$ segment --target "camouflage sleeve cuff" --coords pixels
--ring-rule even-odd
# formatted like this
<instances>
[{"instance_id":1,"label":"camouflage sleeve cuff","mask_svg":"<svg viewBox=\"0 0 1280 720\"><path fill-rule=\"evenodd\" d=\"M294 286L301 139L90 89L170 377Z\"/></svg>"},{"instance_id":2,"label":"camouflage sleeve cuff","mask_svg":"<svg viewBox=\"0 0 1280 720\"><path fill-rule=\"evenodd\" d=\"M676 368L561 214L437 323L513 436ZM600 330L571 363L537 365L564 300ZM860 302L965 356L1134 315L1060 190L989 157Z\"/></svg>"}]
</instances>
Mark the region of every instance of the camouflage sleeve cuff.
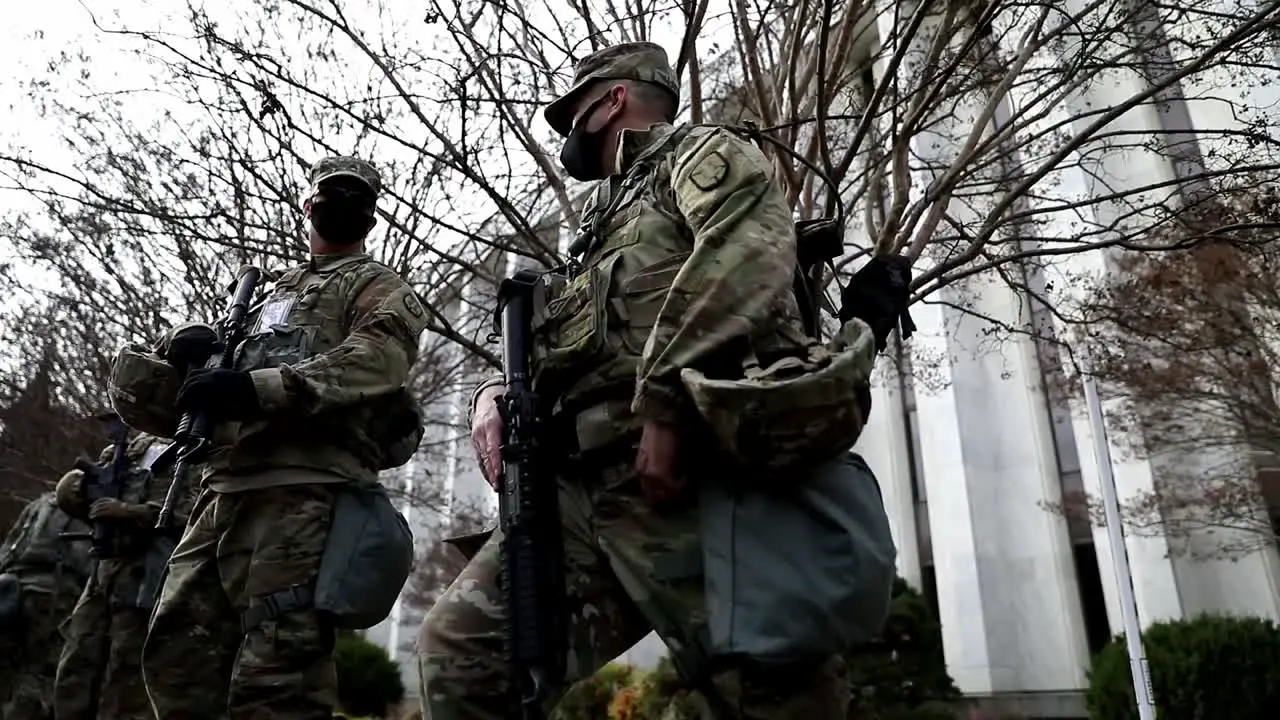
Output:
<instances>
[{"instance_id":1,"label":"camouflage sleeve cuff","mask_svg":"<svg viewBox=\"0 0 1280 720\"><path fill-rule=\"evenodd\" d=\"M253 383L261 410L266 413L272 413L284 409L289 401L282 374L279 368L264 368L248 372Z\"/></svg>"},{"instance_id":2,"label":"camouflage sleeve cuff","mask_svg":"<svg viewBox=\"0 0 1280 720\"><path fill-rule=\"evenodd\" d=\"M632 411L643 420L676 425L688 416L685 410L686 403L680 392L655 383L649 380L639 382L631 407Z\"/></svg>"},{"instance_id":3,"label":"camouflage sleeve cuff","mask_svg":"<svg viewBox=\"0 0 1280 720\"><path fill-rule=\"evenodd\" d=\"M472 393L468 407L467 418L467 425L470 426L475 414L476 406L481 395L484 391L491 387L502 385L505 381L504 376L495 376L487 379L478 385L476 389Z\"/></svg>"}]
</instances>

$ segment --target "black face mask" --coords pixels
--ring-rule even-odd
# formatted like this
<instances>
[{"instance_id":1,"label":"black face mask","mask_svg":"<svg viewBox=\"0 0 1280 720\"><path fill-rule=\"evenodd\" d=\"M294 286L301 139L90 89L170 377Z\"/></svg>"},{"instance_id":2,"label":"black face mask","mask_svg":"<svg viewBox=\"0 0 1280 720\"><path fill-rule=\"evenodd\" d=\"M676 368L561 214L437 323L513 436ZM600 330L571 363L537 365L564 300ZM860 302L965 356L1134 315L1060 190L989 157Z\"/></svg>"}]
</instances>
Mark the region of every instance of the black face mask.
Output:
<instances>
[{"instance_id":1,"label":"black face mask","mask_svg":"<svg viewBox=\"0 0 1280 720\"><path fill-rule=\"evenodd\" d=\"M598 180L606 177L603 162L603 155L608 125L592 132L586 131L586 125L595 111L609 96L605 95L592 103L580 117L579 121L575 124L562 149L560 156L561 163L570 177L582 181Z\"/></svg>"},{"instance_id":2,"label":"black face mask","mask_svg":"<svg viewBox=\"0 0 1280 720\"><path fill-rule=\"evenodd\" d=\"M324 189L312 200L310 219L316 231L326 242L337 245L353 245L362 240L373 226L373 203L364 193L343 192L335 188Z\"/></svg>"}]
</instances>

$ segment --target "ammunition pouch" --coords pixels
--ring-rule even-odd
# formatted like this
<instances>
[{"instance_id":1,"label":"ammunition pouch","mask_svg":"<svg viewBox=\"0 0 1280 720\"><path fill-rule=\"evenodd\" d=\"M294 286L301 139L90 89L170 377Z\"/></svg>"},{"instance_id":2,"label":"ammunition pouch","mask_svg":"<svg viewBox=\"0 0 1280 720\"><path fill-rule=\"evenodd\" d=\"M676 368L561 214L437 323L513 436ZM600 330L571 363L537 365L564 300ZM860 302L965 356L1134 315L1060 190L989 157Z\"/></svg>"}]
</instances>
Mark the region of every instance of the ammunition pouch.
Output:
<instances>
[{"instance_id":1,"label":"ammunition pouch","mask_svg":"<svg viewBox=\"0 0 1280 720\"><path fill-rule=\"evenodd\" d=\"M555 395L554 389L566 386L581 370L599 364L607 357L608 307L613 265L618 255L603 263L585 268L575 276L562 283L559 278L553 279L544 297L534 297L530 329L533 341L531 363L540 388L553 389L548 395Z\"/></svg>"}]
</instances>

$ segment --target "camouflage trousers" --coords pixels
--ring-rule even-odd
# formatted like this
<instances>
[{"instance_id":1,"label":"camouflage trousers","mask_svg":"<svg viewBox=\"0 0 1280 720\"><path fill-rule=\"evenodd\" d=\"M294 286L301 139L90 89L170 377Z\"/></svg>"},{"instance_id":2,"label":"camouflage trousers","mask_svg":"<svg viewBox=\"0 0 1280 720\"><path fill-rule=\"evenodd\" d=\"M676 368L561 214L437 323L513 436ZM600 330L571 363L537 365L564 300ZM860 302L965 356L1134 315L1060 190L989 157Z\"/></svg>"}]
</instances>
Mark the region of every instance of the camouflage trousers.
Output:
<instances>
[{"instance_id":1,"label":"camouflage trousers","mask_svg":"<svg viewBox=\"0 0 1280 720\"><path fill-rule=\"evenodd\" d=\"M569 617L566 684L589 675L654 630L686 667L704 652L707 622L696 509L692 501L655 511L642 497L629 459L559 483ZM424 720L504 720L508 715L508 671L503 654L504 599L499 589L500 534L495 533L433 606L422 623L418 640L420 687ZM699 698L701 717L752 720L844 720L849 695L840 658L830 657L795 666L763 668L744 662L705 669L707 682L715 688L716 703ZM548 713L564 690L560 687L548 703Z\"/></svg>"},{"instance_id":2,"label":"camouflage trousers","mask_svg":"<svg viewBox=\"0 0 1280 720\"><path fill-rule=\"evenodd\" d=\"M143 653L143 675L157 717L190 720L330 720L336 701L336 679L333 661L334 627L312 607L290 609L242 631L242 615L252 606L262 606L264 599L288 588L311 585L315 581L331 523L335 485L306 484L224 493L205 491L194 505L190 524L174 552L149 629Z\"/></svg>"},{"instance_id":3,"label":"camouflage trousers","mask_svg":"<svg viewBox=\"0 0 1280 720\"><path fill-rule=\"evenodd\" d=\"M95 578L90 581L63 629L64 642L57 667L55 686L55 714L57 720L153 720L153 714L142 677L141 662L149 615L148 610L112 601L116 583L130 580L120 576L135 568L122 564L109 569L101 567Z\"/></svg>"},{"instance_id":4,"label":"camouflage trousers","mask_svg":"<svg viewBox=\"0 0 1280 720\"><path fill-rule=\"evenodd\" d=\"M59 629L65 607L60 607L48 593L26 592L23 598L23 614L26 625L20 629L18 656L12 659L12 673L8 680L8 695L0 700L0 717L4 720L52 720L54 716L53 700L54 678L58 656L63 641Z\"/></svg>"}]
</instances>

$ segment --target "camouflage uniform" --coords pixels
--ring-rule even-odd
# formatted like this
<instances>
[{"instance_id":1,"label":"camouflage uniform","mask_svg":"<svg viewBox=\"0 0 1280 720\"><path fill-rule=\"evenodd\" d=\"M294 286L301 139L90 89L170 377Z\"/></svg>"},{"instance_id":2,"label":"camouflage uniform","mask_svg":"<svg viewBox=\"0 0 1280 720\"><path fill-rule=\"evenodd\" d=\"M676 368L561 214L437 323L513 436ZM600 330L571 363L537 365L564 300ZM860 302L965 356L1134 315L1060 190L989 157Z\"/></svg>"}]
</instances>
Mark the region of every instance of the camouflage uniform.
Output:
<instances>
[{"instance_id":1,"label":"camouflage uniform","mask_svg":"<svg viewBox=\"0 0 1280 720\"><path fill-rule=\"evenodd\" d=\"M343 483L375 483L384 461L386 425L408 399L405 386L427 315L413 290L391 270L362 253L317 256L283 274L249 313L249 336L237 352L236 369L249 372L262 413L257 420L219 424L203 472L204 491L195 503L187 530L174 553L145 644L143 666L148 692L158 716L198 720L202 718L328 720L336 703L332 622L313 607L311 596L329 533L336 489ZM163 362L170 333L149 355L144 348L125 349L113 370L113 399L125 420L133 427L174 427L173 407L179 377ZM350 158L329 158L316 163L311 172L312 187L337 174L358 177L377 192L382 182L369 162Z\"/></svg>"},{"instance_id":2,"label":"camouflage uniform","mask_svg":"<svg viewBox=\"0 0 1280 720\"><path fill-rule=\"evenodd\" d=\"M583 267L533 320L535 391L554 408L549 422L568 429L567 462L557 462L569 605L568 683L588 675L655 629L686 669L707 671L717 691L717 709L742 718L842 718L847 699L838 657L824 657L790 667L764 669L748 663L721 668L704 666L707 611L700 560L696 499L656 511L642 498L634 471L635 441L645 420L680 425L686 446L706 445L692 434L690 401L680 382L682 368L720 368L745 337L762 363L803 349L806 342L792 288L796 248L792 212L765 156L756 146L724 128L655 125L645 131L622 130L618 153L619 173L599 183L583 212ZM496 532L429 612L418 635L423 716L432 720L497 720L506 717L507 670L502 651L504 600L498 586L500 538ZM562 135L568 135L573 107L598 80L634 79L678 92L679 85L662 49L648 42L609 47L581 61L574 90L548 107L547 118ZM721 463L703 457L684 469L692 486Z\"/></svg>"},{"instance_id":3,"label":"camouflage uniform","mask_svg":"<svg viewBox=\"0 0 1280 720\"><path fill-rule=\"evenodd\" d=\"M53 717L53 687L58 655L62 642L58 627L71 611L90 573L91 564L86 543L71 543L58 537L63 533L85 533L88 528L58 509L51 491L34 500L23 510L0 552L0 572L18 576L22 592L22 618L17 628L5 630L6 677L0 680L0 718L7 720L41 720Z\"/></svg>"},{"instance_id":4,"label":"camouflage uniform","mask_svg":"<svg viewBox=\"0 0 1280 720\"><path fill-rule=\"evenodd\" d=\"M150 720L154 717L142 677L141 660L147 625L165 566L176 538L155 536L153 528L172 479L172 453L157 464L171 444L168 440L144 434L131 441L125 454L132 468L120 499L137 511L134 519L114 521L116 552L100 560L64 628L65 642L57 665L55 710L57 720ZM89 509L84 492L82 471L73 470L58 483L58 505L71 516L88 522ZM175 529L184 527L195 494L188 492L175 510ZM113 453L109 447L99 459L109 463Z\"/></svg>"}]
</instances>

